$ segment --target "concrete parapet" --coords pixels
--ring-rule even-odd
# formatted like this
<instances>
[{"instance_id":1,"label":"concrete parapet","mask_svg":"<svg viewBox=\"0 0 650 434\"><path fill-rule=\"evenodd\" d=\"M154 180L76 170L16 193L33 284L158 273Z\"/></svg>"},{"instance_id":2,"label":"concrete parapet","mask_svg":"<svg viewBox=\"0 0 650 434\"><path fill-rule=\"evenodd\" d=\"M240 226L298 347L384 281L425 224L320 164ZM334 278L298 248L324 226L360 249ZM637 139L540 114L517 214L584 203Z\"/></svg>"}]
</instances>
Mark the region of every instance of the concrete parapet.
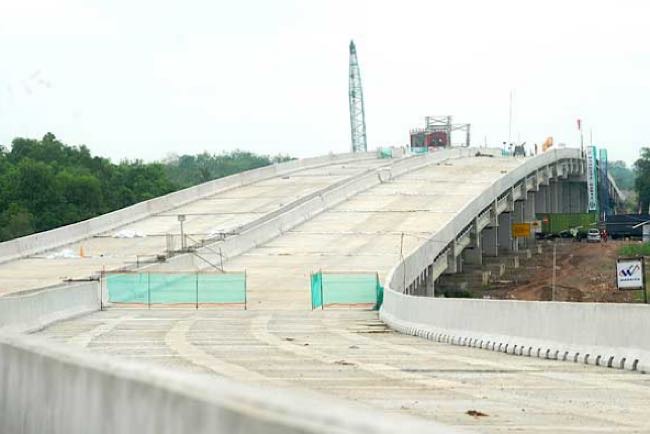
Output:
<instances>
[{"instance_id":1,"label":"concrete parapet","mask_svg":"<svg viewBox=\"0 0 650 434\"><path fill-rule=\"evenodd\" d=\"M9 329L23 331L41 328L52 322L99 310L100 306L99 283L95 280L85 282L71 282L51 287L14 293L0 297L0 331Z\"/></svg>"},{"instance_id":2,"label":"concrete parapet","mask_svg":"<svg viewBox=\"0 0 650 434\"><path fill-rule=\"evenodd\" d=\"M416 298L386 290L380 316L383 321L397 331L447 343L493 349L499 348L504 353L531 356L646 372L650 370L650 336L638 331L647 329L650 313L650 306L625 304L550 302L541 302L463 299Z\"/></svg>"},{"instance_id":3,"label":"concrete parapet","mask_svg":"<svg viewBox=\"0 0 650 434\"><path fill-rule=\"evenodd\" d=\"M315 394L284 390L280 391L241 385L225 379L188 374L81 352L31 336L0 334L0 432L10 434L89 434L166 434L189 433L193 434L240 433L288 434L299 433L449 433L458 431L438 423L402 416L390 415L366 409L355 404Z\"/></svg>"}]
</instances>

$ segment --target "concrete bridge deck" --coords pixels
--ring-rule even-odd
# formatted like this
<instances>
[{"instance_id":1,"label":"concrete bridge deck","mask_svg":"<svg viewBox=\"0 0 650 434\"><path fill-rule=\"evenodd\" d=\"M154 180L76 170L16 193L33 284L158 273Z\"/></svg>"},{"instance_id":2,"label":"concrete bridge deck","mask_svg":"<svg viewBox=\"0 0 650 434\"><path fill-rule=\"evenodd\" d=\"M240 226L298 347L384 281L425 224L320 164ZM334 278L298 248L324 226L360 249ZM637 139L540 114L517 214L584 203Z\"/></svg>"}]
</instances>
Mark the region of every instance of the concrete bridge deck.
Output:
<instances>
[{"instance_id":1,"label":"concrete bridge deck","mask_svg":"<svg viewBox=\"0 0 650 434\"><path fill-rule=\"evenodd\" d=\"M382 280L400 258L400 243L404 232L404 253L415 249L429 235L445 227L463 206L487 190L493 183L526 161L512 158L464 157L425 167L376 186L353 197L245 253L225 261L226 269L247 269L250 311L152 309L148 310L113 309L54 324L39 333L49 339L92 351L174 368L207 376L222 376L249 383L310 390L349 399L389 412L410 414L456 426L491 432L517 431L532 432L634 432L650 430L643 404L650 401L650 380L636 373L527 357L513 357L472 348L451 346L400 334L387 329L374 312L355 310L310 311L309 273L318 270L379 271ZM466 412L474 409L488 416L471 417ZM156 267L171 270L174 265Z\"/></svg>"},{"instance_id":2,"label":"concrete bridge deck","mask_svg":"<svg viewBox=\"0 0 650 434\"><path fill-rule=\"evenodd\" d=\"M249 308L310 310L309 274L320 269L327 271L361 271L378 272L382 282L391 268L399 261L401 240L404 233L403 253L405 254L424 242L427 236L447 224L459 208L482 192L506 172L521 164L523 160L511 158L467 157L450 160L409 173L360 193L266 243L224 263L226 270L247 270Z\"/></svg>"},{"instance_id":3,"label":"concrete bridge deck","mask_svg":"<svg viewBox=\"0 0 650 434\"><path fill-rule=\"evenodd\" d=\"M486 432L550 432L554 433L597 432L647 432L650 428L645 408L650 399L650 378L633 372L526 357L512 357L499 353L438 343L394 332L379 321L375 312L354 310L296 311L213 311L113 309L53 325L40 333L56 342L85 348L90 351L187 371L207 376L223 376L247 383L293 389L309 389L347 399L387 412L413 415L459 427ZM474 418L465 414L470 410L477 410L488 416Z\"/></svg>"}]
</instances>

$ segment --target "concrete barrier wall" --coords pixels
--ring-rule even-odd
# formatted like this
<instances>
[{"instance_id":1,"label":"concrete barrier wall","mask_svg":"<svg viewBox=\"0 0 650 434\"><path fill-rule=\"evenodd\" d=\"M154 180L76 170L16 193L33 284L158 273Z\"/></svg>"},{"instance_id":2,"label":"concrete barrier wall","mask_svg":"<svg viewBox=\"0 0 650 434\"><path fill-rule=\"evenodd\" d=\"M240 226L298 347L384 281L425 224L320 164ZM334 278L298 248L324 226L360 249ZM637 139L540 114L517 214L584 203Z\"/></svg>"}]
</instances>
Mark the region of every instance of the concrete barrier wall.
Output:
<instances>
[{"instance_id":1,"label":"concrete barrier wall","mask_svg":"<svg viewBox=\"0 0 650 434\"><path fill-rule=\"evenodd\" d=\"M202 198L213 195L219 192L306 168L330 164L336 161L345 161L371 158L375 158L373 153L362 153L350 154L332 154L325 156L291 161L267 166L218 179L146 201L84 221L43 232L0 243L0 263L52 249L98 234L108 231L144 218L153 214L163 212Z\"/></svg>"},{"instance_id":2,"label":"concrete barrier wall","mask_svg":"<svg viewBox=\"0 0 650 434\"><path fill-rule=\"evenodd\" d=\"M643 305L592 303L542 302L487 300L452 299L408 296L392 291L385 291L381 317L389 326L403 333L420 336L441 342L487 349L512 354L538 357L650 372L650 335L644 332L650 327L650 307Z\"/></svg>"},{"instance_id":3,"label":"concrete barrier wall","mask_svg":"<svg viewBox=\"0 0 650 434\"><path fill-rule=\"evenodd\" d=\"M388 415L329 398L285 390L279 391L255 388L212 377L197 376L74 351L69 348L61 349L34 336L0 334L0 432L8 434L95 434L168 434L189 433L193 434L240 433L289 434L296 433L450 433L456 431L433 422L406 417Z\"/></svg>"},{"instance_id":4,"label":"concrete barrier wall","mask_svg":"<svg viewBox=\"0 0 650 434\"><path fill-rule=\"evenodd\" d=\"M100 309L99 283L94 281L86 282L72 282L46 288L15 293L0 297L0 329L7 329L24 331L43 327L52 322L78 315L95 311Z\"/></svg>"},{"instance_id":5,"label":"concrete barrier wall","mask_svg":"<svg viewBox=\"0 0 650 434\"><path fill-rule=\"evenodd\" d=\"M580 158L579 150L559 149L533 158L501 178L480 196L461 210L451 222L431 237L431 242L426 242L408 254L405 259L393 268L386 279L384 302L380 314L383 321L398 331L448 343L474 346L513 354L535 356L637 370L650 371L650 338L641 332L650 326L650 310L648 306L620 304L572 303L449 299L418 297L403 294L404 285L412 282L479 213L491 204L501 194L528 175L545 166L561 159Z\"/></svg>"}]
</instances>

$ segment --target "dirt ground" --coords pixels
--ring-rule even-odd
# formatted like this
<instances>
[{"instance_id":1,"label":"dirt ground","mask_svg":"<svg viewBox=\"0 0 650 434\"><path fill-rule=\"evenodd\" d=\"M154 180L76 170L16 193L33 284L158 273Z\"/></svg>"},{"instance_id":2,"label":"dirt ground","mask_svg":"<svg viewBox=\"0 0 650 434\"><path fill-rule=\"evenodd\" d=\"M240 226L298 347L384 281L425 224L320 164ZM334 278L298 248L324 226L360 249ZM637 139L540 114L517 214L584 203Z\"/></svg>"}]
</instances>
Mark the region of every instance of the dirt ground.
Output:
<instances>
[{"instance_id":1,"label":"dirt ground","mask_svg":"<svg viewBox=\"0 0 650 434\"><path fill-rule=\"evenodd\" d=\"M616 288L615 275L615 266L618 250L625 242L611 240L605 243L589 243L557 239L557 258L555 299L559 301L590 302L615 302L622 303L643 301L642 291L620 291ZM553 244L549 242L541 242L543 253L521 261L518 269L507 271L505 275L480 292L484 298L528 300L552 300L552 278Z\"/></svg>"}]
</instances>

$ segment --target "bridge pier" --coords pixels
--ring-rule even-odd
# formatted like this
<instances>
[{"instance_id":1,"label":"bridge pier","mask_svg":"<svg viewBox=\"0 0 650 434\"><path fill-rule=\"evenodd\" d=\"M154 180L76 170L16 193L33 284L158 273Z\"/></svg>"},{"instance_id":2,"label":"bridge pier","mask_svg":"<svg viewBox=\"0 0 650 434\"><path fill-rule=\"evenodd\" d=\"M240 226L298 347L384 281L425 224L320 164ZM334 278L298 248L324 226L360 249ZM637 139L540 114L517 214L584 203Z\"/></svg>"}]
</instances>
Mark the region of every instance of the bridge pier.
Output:
<instances>
[{"instance_id":1,"label":"bridge pier","mask_svg":"<svg viewBox=\"0 0 650 434\"><path fill-rule=\"evenodd\" d=\"M435 283L433 275L433 264L432 264L427 267L427 270L425 278L425 286L424 295L428 297L434 297L435 295Z\"/></svg>"},{"instance_id":2,"label":"bridge pier","mask_svg":"<svg viewBox=\"0 0 650 434\"><path fill-rule=\"evenodd\" d=\"M447 267L444 274L451 274L458 273L462 272L462 264L461 255L456 256L453 249L449 251L447 259Z\"/></svg>"},{"instance_id":3,"label":"bridge pier","mask_svg":"<svg viewBox=\"0 0 650 434\"><path fill-rule=\"evenodd\" d=\"M536 216L536 192L527 192L527 200L523 203L525 204L524 209L524 215L525 221L529 221L535 220Z\"/></svg>"},{"instance_id":4,"label":"bridge pier","mask_svg":"<svg viewBox=\"0 0 650 434\"><path fill-rule=\"evenodd\" d=\"M544 213L548 212L547 205L547 200L548 186L544 185L540 185L537 193L535 193L535 208L537 213Z\"/></svg>"},{"instance_id":5,"label":"bridge pier","mask_svg":"<svg viewBox=\"0 0 650 434\"><path fill-rule=\"evenodd\" d=\"M483 250L481 245L472 247L468 247L463 250L463 254L464 263L471 265L477 265L479 266L483 264Z\"/></svg>"},{"instance_id":6,"label":"bridge pier","mask_svg":"<svg viewBox=\"0 0 650 434\"><path fill-rule=\"evenodd\" d=\"M498 227L494 226L484 228L481 234L481 238L482 252L484 256L494 257L498 256Z\"/></svg>"},{"instance_id":7,"label":"bridge pier","mask_svg":"<svg viewBox=\"0 0 650 434\"><path fill-rule=\"evenodd\" d=\"M526 202L525 198L524 200L516 201L514 204L513 223L522 223L526 222ZM515 250L519 250L521 248L525 248L527 244L527 238L519 237L513 239L513 243L516 248ZM526 198L528 196L523 196Z\"/></svg>"},{"instance_id":8,"label":"bridge pier","mask_svg":"<svg viewBox=\"0 0 650 434\"><path fill-rule=\"evenodd\" d=\"M512 213L508 212L504 212L498 216L498 246L503 250L508 252L517 251L516 244L513 243L512 232Z\"/></svg>"}]
</instances>

